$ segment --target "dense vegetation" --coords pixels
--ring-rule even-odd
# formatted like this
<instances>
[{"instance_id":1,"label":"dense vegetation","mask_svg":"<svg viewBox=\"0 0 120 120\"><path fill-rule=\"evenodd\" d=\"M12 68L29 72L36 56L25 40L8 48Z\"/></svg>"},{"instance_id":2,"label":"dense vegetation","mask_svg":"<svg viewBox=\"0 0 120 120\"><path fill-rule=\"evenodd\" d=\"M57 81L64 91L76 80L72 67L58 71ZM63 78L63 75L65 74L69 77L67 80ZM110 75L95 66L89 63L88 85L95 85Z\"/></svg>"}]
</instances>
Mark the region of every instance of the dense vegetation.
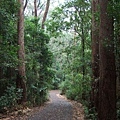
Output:
<instances>
[{"instance_id":1,"label":"dense vegetation","mask_svg":"<svg viewBox=\"0 0 120 120\"><path fill-rule=\"evenodd\" d=\"M91 0L69 0L62 5L51 10L50 5L50 0L46 0L46 5L40 1L27 1L23 7L23 0L1 0L0 9L0 109L1 113L5 109L13 108L19 104L29 106L41 105L43 103L48 99L48 90L53 89L61 89L61 94L65 94L70 99L80 102L84 105L86 116L89 119L103 119L107 120L120 119L120 46L120 17L119 12L120 8L120 4L119 0L102 1L96 0L89 1ZM23 11L23 19L20 13L21 8ZM24 23L22 27L20 30L20 22Z\"/></svg>"},{"instance_id":2,"label":"dense vegetation","mask_svg":"<svg viewBox=\"0 0 120 120\"><path fill-rule=\"evenodd\" d=\"M48 43L50 39L48 35L44 33L41 27L38 23L39 20L32 17L26 17L25 21L25 28L24 32L25 36L25 50L26 56L25 60L26 66L26 75L27 95L27 100L29 104L34 104L32 105L41 104L47 99L47 91L50 86L51 85L49 85L53 77L53 72L51 68L52 62L52 54L48 48ZM1 18L0 27L1 32L0 33L0 42L1 40L0 47L0 57L1 55L0 64L0 90L1 88L0 96L1 94L0 103L0 109L2 109L5 107L10 107L17 104L18 99L22 98L21 97L22 89L16 89L16 85L18 74L18 66L19 62L17 52L19 48L17 40L17 12L19 8L19 4L17 2L8 0L8 2L6 2L2 1L0 14ZM9 7L11 6L9 5L14 5L13 9Z\"/></svg>"}]
</instances>

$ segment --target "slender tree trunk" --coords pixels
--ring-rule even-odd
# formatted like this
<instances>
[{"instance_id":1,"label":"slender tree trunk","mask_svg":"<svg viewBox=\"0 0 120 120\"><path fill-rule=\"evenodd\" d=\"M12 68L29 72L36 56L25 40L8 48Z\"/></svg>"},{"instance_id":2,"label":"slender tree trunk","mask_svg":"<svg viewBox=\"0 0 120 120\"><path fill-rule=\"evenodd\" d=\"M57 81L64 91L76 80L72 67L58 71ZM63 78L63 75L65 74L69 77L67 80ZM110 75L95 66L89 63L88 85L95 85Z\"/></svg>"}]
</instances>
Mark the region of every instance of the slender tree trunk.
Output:
<instances>
[{"instance_id":1,"label":"slender tree trunk","mask_svg":"<svg viewBox=\"0 0 120 120\"><path fill-rule=\"evenodd\" d=\"M114 47L113 28L113 19L109 14L107 10L109 2L109 0L100 0L100 41L99 45L100 59L100 73L99 90L99 109L98 116L99 120L116 120L116 73L115 62L114 51Z\"/></svg>"},{"instance_id":2,"label":"slender tree trunk","mask_svg":"<svg viewBox=\"0 0 120 120\"><path fill-rule=\"evenodd\" d=\"M98 16L99 12L99 0L92 0L92 72L93 74L92 79L93 77L92 85L91 100L92 107L95 107L96 111L98 110L98 97L99 93L98 93L99 77L99 20Z\"/></svg>"},{"instance_id":3,"label":"slender tree trunk","mask_svg":"<svg viewBox=\"0 0 120 120\"><path fill-rule=\"evenodd\" d=\"M85 74L85 69L86 71L85 66L85 41L84 28L84 19L85 18L81 17L81 13L80 13L78 8L76 7L75 6L76 11L75 9L75 14L79 13L77 14L79 14L79 18L81 18L81 23L79 20L78 22L79 26L81 29L81 33L78 32L78 30L77 25L74 30L75 30L75 33L76 31L79 35L80 37L81 35L81 39L82 51L82 64L83 62L82 69L83 80L84 82ZM84 16L85 14L85 9L84 8L80 8L80 11L84 12ZM77 19L77 18L76 17L76 19Z\"/></svg>"},{"instance_id":4,"label":"slender tree trunk","mask_svg":"<svg viewBox=\"0 0 120 120\"><path fill-rule=\"evenodd\" d=\"M45 12L43 17L42 24L42 29L44 29L44 23L46 20L47 15L49 10L50 2L50 0L47 0Z\"/></svg>"},{"instance_id":5,"label":"slender tree trunk","mask_svg":"<svg viewBox=\"0 0 120 120\"><path fill-rule=\"evenodd\" d=\"M81 22L81 26L82 38L82 42L81 40L82 44L82 54L83 64L82 68L83 80L84 82L85 72L85 61L84 63L85 57L85 40L84 31L83 18L80 19L82 19Z\"/></svg>"},{"instance_id":6,"label":"slender tree trunk","mask_svg":"<svg viewBox=\"0 0 120 120\"><path fill-rule=\"evenodd\" d=\"M36 0L34 0L34 12L36 19L37 17L37 9Z\"/></svg>"},{"instance_id":7,"label":"slender tree trunk","mask_svg":"<svg viewBox=\"0 0 120 120\"><path fill-rule=\"evenodd\" d=\"M25 57L24 42L24 19L23 4L23 0L18 0L19 4L20 4L20 8L18 14L18 41L19 49L18 54L19 62L18 71L18 75L16 83L17 87L22 89L23 90L22 95L22 99L21 97L20 103L24 103L26 100L26 90L25 75L26 77L25 72Z\"/></svg>"},{"instance_id":8,"label":"slender tree trunk","mask_svg":"<svg viewBox=\"0 0 120 120\"><path fill-rule=\"evenodd\" d=\"M24 12L26 8L28 3L28 0L26 0L25 3L24 8Z\"/></svg>"}]
</instances>

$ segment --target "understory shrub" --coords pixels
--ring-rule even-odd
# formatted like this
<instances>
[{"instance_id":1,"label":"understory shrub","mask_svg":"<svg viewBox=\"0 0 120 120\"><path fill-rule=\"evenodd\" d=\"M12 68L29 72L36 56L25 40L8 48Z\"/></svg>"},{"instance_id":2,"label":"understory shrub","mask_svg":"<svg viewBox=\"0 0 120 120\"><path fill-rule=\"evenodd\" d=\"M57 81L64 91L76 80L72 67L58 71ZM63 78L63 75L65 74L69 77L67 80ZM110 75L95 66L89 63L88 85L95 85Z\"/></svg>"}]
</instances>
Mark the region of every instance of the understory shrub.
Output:
<instances>
[{"instance_id":1,"label":"understory shrub","mask_svg":"<svg viewBox=\"0 0 120 120\"><path fill-rule=\"evenodd\" d=\"M43 104L48 98L47 99L48 95L48 92L47 87L42 86L44 87L38 86L36 86L32 84L30 88L30 90L32 91L28 92L28 96L29 100L28 100L30 104L32 104L34 106Z\"/></svg>"},{"instance_id":2,"label":"understory shrub","mask_svg":"<svg viewBox=\"0 0 120 120\"><path fill-rule=\"evenodd\" d=\"M59 88L60 79L56 77L52 80L52 89L54 89L54 90Z\"/></svg>"},{"instance_id":3,"label":"understory shrub","mask_svg":"<svg viewBox=\"0 0 120 120\"><path fill-rule=\"evenodd\" d=\"M68 89L69 89L69 85L71 84L69 80L64 80L66 81L62 81L59 86L60 90L61 90L61 94L65 94Z\"/></svg>"},{"instance_id":4,"label":"understory shrub","mask_svg":"<svg viewBox=\"0 0 120 120\"><path fill-rule=\"evenodd\" d=\"M62 94L64 94L70 99L76 100L79 101L83 101L88 100L90 90L91 86L90 88L90 83L91 79L90 76L86 75L84 78L84 81L83 78L82 74L77 74L76 76L72 77L70 78L72 79L67 79L60 84L60 89L62 92Z\"/></svg>"},{"instance_id":5,"label":"understory shrub","mask_svg":"<svg viewBox=\"0 0 120 120\"><path fill-rule=\"evenodd\" d=\"M22 94L22 89L17 89L13 86L9 86L11 87L7 87L7 89L6 89L4 94L2 94L4 95L0 97L0 110L4 109L6 106L6 108L15 107L13 106L17 105L17 102L22 96L21 92Z\"/></svg>"}]
</instances>

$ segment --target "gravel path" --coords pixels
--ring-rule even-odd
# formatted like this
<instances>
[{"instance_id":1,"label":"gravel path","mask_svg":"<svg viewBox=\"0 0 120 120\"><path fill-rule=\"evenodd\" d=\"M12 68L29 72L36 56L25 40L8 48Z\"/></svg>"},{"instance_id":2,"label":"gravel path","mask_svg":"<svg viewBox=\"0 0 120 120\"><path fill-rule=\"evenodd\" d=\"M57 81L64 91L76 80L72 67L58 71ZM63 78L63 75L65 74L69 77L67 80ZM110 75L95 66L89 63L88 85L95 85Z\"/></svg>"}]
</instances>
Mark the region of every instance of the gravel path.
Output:
<instances>
[{"instance_id":1,"label":"gravel path","mask_svg":"<svg viewBox=\"0 0 120 120\"><path fill-rule=\"evenodd\" d=\"M29 117L28 120L72 120L72 116L73 112L72 104L66 100L61 96L60 97L60 92L57 90L53 90L51 91L50 92L50 101L41 111L37 113L33 116Z\"/></svg>"}]
</instances>

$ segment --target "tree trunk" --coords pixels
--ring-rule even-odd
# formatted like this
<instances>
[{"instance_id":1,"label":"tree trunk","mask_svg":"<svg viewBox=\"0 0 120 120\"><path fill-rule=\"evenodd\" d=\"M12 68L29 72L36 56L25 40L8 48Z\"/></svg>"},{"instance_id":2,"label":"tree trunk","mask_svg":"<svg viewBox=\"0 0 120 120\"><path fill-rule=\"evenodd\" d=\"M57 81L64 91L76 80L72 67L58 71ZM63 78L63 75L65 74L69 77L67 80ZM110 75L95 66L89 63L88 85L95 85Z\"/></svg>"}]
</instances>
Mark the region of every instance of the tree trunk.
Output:
<instances>
[{"instance_id":1,"label":"tree trunk","mask_svg":"<svg viewBox=\"0 0 120 120\"><path fill-rule=\"evenodd\" d=\"M83 76L83 80L84 82L85 72L85 61L84 63L85 59L85 40L84 31L83 18L81 18L81 27L82 37L81 35L82 39L81 41L82 47L82 57L83 61L81 62L83 62L82 71Z\"/></svg>"},{"instance_id":2,"label":"tree trunk","mask_svg":"<svg viewBox=\"0 0 120 120\"><path fill-rule=\"evenodd\" d=\"M37 9L36 0L34 0L34 12L36 19L37 17Z\"/></svg>"},{"instance_id":3,"label":"tree trunk","mask_svg":"<svg viewBox=\"0 0 120 120\"><path fill-rule=\"evenodd\" d=\"M24 12L26 8L28 3L28 0L26 0L25 3L24 8Z\"/></svg>"},{"instance_id":4,"label":"tree trunk","mask_svg":"<svg viewBox=\"0 0 120 120\"><path fill-rule=\"evenodd\" d=\"M45 12L43 17L42 24L42 29L44 29L44 23L46 20L46 19L48 12L50 4L50 0L47 0Z\"/></svg>"},{"instance_id":5,"label":"tree trunk","mask_svg":"<svg viewBox=\"0 0 120 120\"><path fill-rule=\"evenodd\" d=\"M92 72L93 74L92 79L93 77L92 85L91 100L92 107L95 107L96 111L98 110L98 98L99 92L98 94L99 79L99 20L98 16L99 12L99 0L92 0Z\"/></svg>"},{"instance_id":6,"label":"tree trunk","mask_svg":"<svg viewBox=\"0 0 120 120\"><path fill-rule=\"evenodd\" d=\"M93 0L92 3L92 63L93 77L94 80L98 78L99 78L99 22L98 19L100 18L97 18L97 15L99 11L98 6L99 8L98 4L99 6L99 0Z\"/></svg>"},{"instance_id":7,"label":"tree trunk","mask_svg":"<svg viewBox=\"0 0 120 120\"><path fill-rule=\"evenodd\" d=\"M117 77L117 83L116 81L117 85L116 84L117 88L117 92L116 90L117 94L117 98L120 99L120 26L119 28L120 24L120 19L117 19L115 22L115 26L116 29L115 32L116 30L115 35L116 42L115 40L116 45L115 49L116 47L116 63Z\"/></svg>"},{"instance_id":8,"label":"tree trunk","mask_svg":"<svg viewBox=\"0 0 120 120\"><path fill-rule=\"evenodd\" d=\"M1 66L0 68L0 79L4 78L3 77L3 70Z\"/></svg>"},{"instance_id":9,"label":"tree trunk","mask_svg":"<svg viewBox=\"0 0 120 120\"><path fill-rule=\"evenodd\" d=\"M22 99L21 97L20 103L24 103L26 100L26 90L25 75L26 77L25 72L25 57L24 42L24 19L23 4L23 0L18 0L19 4L20 4L20 8L18 14L18 43L19 47L18 54L19 61L18 72L18 76L16 82L17 87L22 89L23 90L22 95Z\"/></svg>"},{"instance_id":10,"label":"tree trunk","mask_svg":"<svg viewBox=\"0 0 120 120\"><path fill-rule=\"evenodd\" d=\"M109 2L109 0L100 0L100 41L99 45L100 59L100 73L99 90L99 109L98 116L99 120L116 120L116 72L115 63L114 50L114 46L113 29L114 31L113 24L113 20L112 16L110 16L107 10Z\"/></svg>"}]
</instances>

